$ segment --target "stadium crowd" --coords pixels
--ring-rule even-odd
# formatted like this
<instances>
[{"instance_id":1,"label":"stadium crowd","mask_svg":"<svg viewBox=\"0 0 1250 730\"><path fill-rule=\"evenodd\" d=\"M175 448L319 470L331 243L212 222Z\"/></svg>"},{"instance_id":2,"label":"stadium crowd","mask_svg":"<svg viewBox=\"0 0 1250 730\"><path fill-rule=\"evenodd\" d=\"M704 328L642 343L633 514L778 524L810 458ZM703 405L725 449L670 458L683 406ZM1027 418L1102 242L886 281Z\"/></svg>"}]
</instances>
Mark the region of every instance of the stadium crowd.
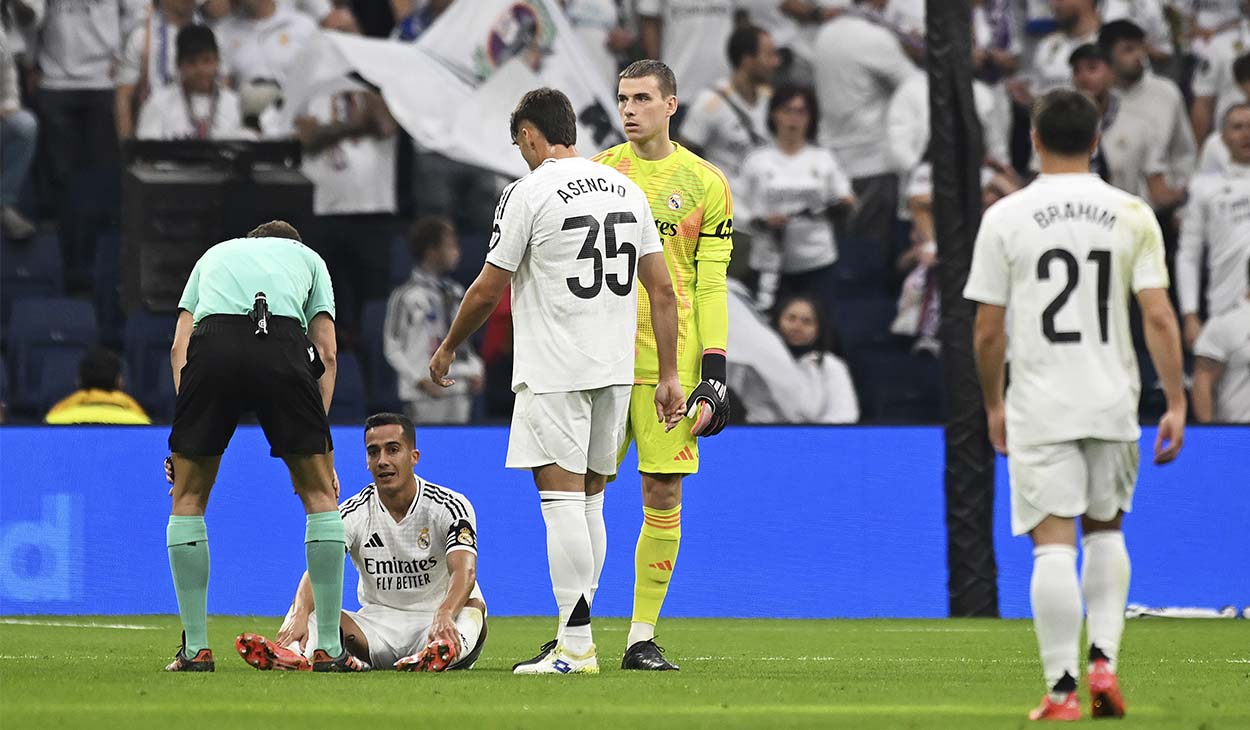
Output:
<instances>
[{"instance_id":1,"label":"stadium crowd","mask_svg":"<svg viewBox=\"0 0 1250 730\"><path fill-rule=\"evenodd\" d=\"M338 301L339 383L332 419L358 423L367 412L402 409L418 423L502 421L510 415L511 332L507 300L456 363L456 388L436 388L424 372L486 250L492 209L506 179L414 144L376 91L348 90L314 96L284 122L276 110L299 48L325 30L413 43L432 30L451 0L4 0L0 55L0 220L4 349L0 380L6 420L66 422L68 411L121 422L168 421L173 403L167 356L174 317L122 310L118 305L121 143L129 139L296 139L303 148L302 172L314 183L315 226L304 238L327 261ZM938 420L941 414L937 286L923 0L549 0L562 10L601 83L613 96L616 70L636 58L658 58L672 67L679 82L678 141L718 166L730 182L736 211L735 257L731 265L729 377L737 419L750 423L837 423ZM1194 356L1197 419L1250 422L1250 277L1250 4L1241 0L973 0L974 97L984 136L983 205L1023 187L1036 171L1028 136L1028 105L1049 89L1070 84L1093 97L1103 114L1102 143L1092 168L1107 181L1148 201L1162 225L1186 347ZM1142 354L1143 416L1159 414L1164 403Z\"/></svg>"}]
</instances>

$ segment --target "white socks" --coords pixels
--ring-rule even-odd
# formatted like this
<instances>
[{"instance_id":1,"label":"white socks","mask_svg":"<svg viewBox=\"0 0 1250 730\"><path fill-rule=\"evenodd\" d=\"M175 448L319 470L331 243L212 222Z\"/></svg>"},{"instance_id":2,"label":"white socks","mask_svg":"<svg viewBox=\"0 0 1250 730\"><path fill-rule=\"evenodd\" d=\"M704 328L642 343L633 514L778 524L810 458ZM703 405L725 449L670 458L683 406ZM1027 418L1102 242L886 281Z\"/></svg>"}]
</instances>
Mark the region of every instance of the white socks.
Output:
<instances>
[{"instance_id":1,"label":"white socks","mask_svg":"<svg viewBox=\"0 0 1250 730\"><path fill-rule=\"evenodd\" d=\"M590 540L594 563L589 595L587 597L592 607L607 553L607 535L603 512L605 492L594 495L586 495L585 500L585 516Z\"/></svg>"},{"instance_id":2,"label":"white socks","mask_svg":"<svg viewBox=\"0 0 1250 730\"><path fill-rule=\"evenodd\" d=\"M464 606L456 617L456 626L462 638L462 645L456 659L460 659L473 649L477 644L485 618L481 610L470 606Z\"/></svg>"},{"instance_id":3,"label":"white socks","mask_svg":"<svg viewBox=\"0 0 1250 730\"><path fill-rule=\"evenodd\" d=\"M646 641L653 640L655 635L655 626L652 624L634 621L631 625L626 644L627 649L640 641Z\"/></svg>"},{"instance_id":4,"label":"white socks","mask_svg":"<svg viewBox=\"0 0 1250 730\"><path fill-rule=\"evenodd\" d=\"M595 561L586 516L586 496L578 492L540 491L541 508L546 527L549 568L553 591L559 608L559 630L558 639L572 655L583 655L593 647L589 602L592 582L595 572Z\"/></svg>"},{"instance_id":5,"label":"white socks","mask_svg":"<svg viewBox=\"0 0 1250 730\"><path fill-rule=\"evenodd\" d=\"M1030 593L1034 624L1044 673L1048 689L1052 690L1065 673L1075 679L1079 676L1078 661L1080 634L1082 619L1082 597L1076 569L1076 548L1070 545L1046 544L1035 547Z\"/></svg>"},{"instance_id":6,"label":"white socks","mask_svg":"<svg viewBox=\"0 0 1250 730\"><path fill-rule=\"evenodd\" d=\"M1087 613L1087 643L1101 650L1108 658L1111 670L1115 670L1119 647L1124 627L1125 613L1131 569L1123 534L1119 531L1099 531L1088 533L1083 539L1083 562L1082 587Z\"/></svg>"}]
</instances>

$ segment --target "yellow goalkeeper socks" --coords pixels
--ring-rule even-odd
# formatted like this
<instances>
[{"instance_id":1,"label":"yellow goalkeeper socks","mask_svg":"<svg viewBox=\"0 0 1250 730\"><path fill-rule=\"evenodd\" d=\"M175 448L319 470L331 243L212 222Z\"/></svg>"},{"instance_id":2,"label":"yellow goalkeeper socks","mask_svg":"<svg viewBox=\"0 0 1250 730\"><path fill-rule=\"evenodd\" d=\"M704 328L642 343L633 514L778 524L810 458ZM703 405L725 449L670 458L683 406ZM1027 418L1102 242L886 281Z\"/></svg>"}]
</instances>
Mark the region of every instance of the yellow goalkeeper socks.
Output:
<instances>
[{"instance_id":1,"label":"yellow goalkeeper socks","mask_svg":"<svg viewBox=\"0 0 1250 730\"><path fill-rule=\"evenodd\" d=\"M681 507L664 510L643 506L644 521L637 544L635 558L636 576L632 622L635 627L642 628L639 624L653 627L658 620L678 554L681 534L680 523ZM634 636L639 632L631 631L630 642L652 638L648 636L639 639Z\"/></svg>"}]
</instances>

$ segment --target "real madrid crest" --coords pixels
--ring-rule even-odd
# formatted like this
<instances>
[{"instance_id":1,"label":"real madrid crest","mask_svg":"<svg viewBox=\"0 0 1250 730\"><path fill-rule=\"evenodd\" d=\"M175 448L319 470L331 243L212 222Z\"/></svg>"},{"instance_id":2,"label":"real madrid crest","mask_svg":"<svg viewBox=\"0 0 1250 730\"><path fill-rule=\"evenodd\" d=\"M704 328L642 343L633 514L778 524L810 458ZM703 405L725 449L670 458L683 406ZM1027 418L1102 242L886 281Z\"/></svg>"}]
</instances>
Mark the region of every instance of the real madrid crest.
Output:
<instances>
[{"instance_id":1,"label":"real madrid crest","mask_svg":"<svg viewBox=\"0 0 1250 730\"><path fill-rule=\"evenodd\" d=\"M431 544L429 532L429 527L423 527L417 539L417 545L419 549L428 549Z\"/></svg>"},{"instance_id":2,"label":"real madrid crest","mask_svg":"<svg viewBox=\"0 0 1250 730\"><path fill-rule=\"evenodd\" d=\"M457 544L473 547L475 546L475 539L472 530L466 526L460 528L457 538Z\"/></svg>"},{"instance_id":3,"label":"real madrid crest","mask_svg":"<svg viewBox=\"0 0 1250 730\"><path fill-rule=\"evenodd\" d=\"M683 199L680 192L674 192L667 198L667 206L672 210L680 210L683 203Z\"/></svg>"}]
</instances>

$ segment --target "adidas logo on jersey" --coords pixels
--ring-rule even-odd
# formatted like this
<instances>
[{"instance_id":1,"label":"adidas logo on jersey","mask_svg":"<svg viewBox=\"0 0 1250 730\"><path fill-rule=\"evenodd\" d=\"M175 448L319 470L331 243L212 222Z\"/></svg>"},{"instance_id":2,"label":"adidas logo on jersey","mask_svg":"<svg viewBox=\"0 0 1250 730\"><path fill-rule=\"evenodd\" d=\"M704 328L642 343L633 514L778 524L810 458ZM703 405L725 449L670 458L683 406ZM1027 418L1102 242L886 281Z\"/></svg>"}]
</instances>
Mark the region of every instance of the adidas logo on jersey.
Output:
<instances>
[{"instance_id":1,"label":"adidas logo on jersey","mask_svg":"<svg viewBox=\"0 0 1250 730\"><path fill-rule=\"evenodd\" d=\"M379 535L375 531L371 536L369 540L365 543L364 547L369 548L383 548L384 545Z\"/></svg>"}]
</instances>

